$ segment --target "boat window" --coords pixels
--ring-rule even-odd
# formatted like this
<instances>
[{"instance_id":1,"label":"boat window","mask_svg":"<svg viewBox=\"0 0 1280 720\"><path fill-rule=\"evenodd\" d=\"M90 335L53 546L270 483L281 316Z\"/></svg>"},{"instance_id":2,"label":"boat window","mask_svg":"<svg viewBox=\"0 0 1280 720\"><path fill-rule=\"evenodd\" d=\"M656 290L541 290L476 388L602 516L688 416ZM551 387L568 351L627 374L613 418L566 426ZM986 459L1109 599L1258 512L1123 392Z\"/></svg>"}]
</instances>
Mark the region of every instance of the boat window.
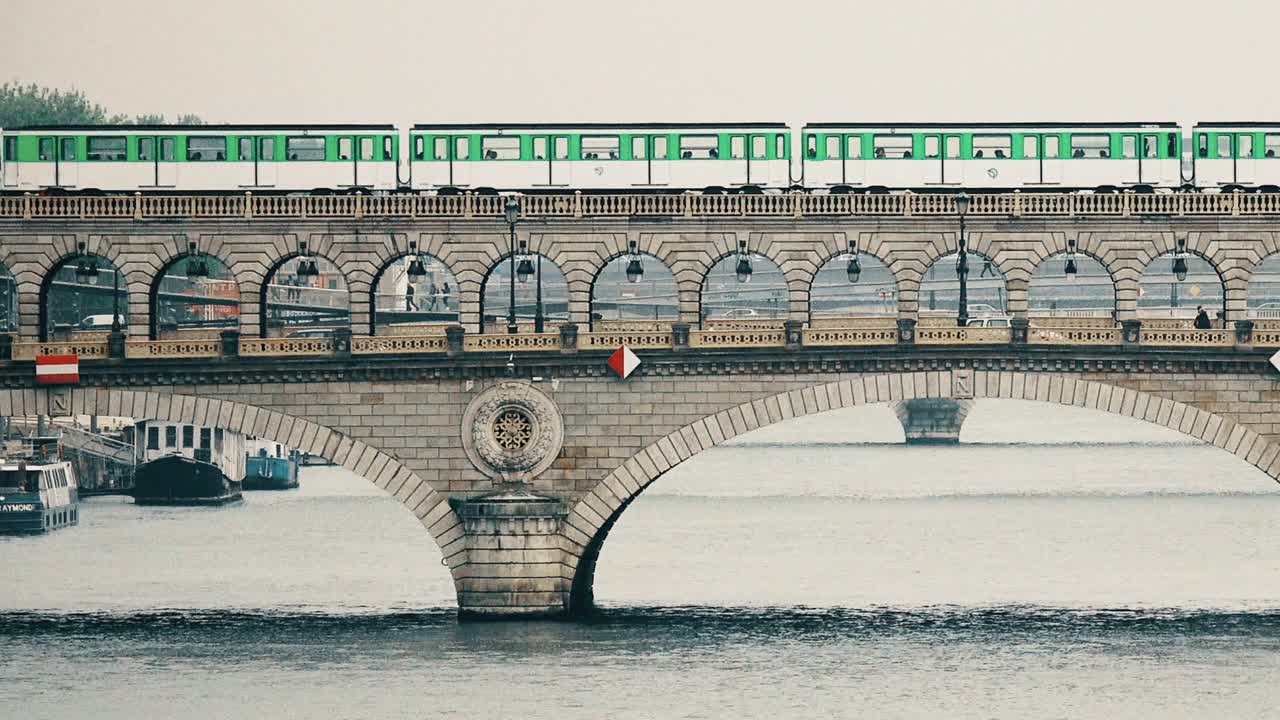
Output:
<instances>
[{"instance_id":1,"label":"boat window","mask_svg":"<svg viewBox=\"0 0 1280 720\"><path fill-rule=\"evenodd\" d=\"M322 137L288 137L286 141L286 156L289 161L325 161L326 145L326 139Z\"/></svg>"},{"instance_id":2,"label":"boat window","mask_svg":"<svg viewBox=\"0 0 1280 720\"><path fill-rule=\"evenodd\" d=\"M186 160L191 161L210 161L225 160L226 154L226 136L193 136L188 138Z\"/></svg>"},{"instance_id":3,"label":"boat window","mask_svg":"<svg viewBox=\"0 0 1280 720\"><path fill-rule=\"evenodd\" d=\"M211 445L211 438L212 432L210 428L201 428L199 438L199 447L208 449Z\"/></svg>"},{"instance_id":4,"label":"boat window","mask_svg":"<svg viewBox=\"0 0 1280 720\"><path fill-rule=\"evenodd\" d=\"M165 426L165 448L177 448L177 426Z\"/></svg>"},{"instance_id":5,"label":"boat window","mask_svg":"<svg viewBox=\"0 0 1280 720\"><path fill-rule=\"evenodd\" d=\"M642 160L646 158L646 138L641 136L632 137L631 143L632 147L632 159ZM544 153L545 151L545 140L543 140L544 146Z\"/></svg>"},{"instance_id":6,"label":"boat window","mask_svg":"<svg viewBox=\"0 0 1280 720\"><path fill-rule=\"evenodd\" d=\"M618 136L581 136L581 151L583 159L619 159L620 142Z\"/></svg>"},{"instance_id":7,"label":"boat window","mask_svg":"<svg viewBox=\"0 0 1280 720\"><path fill-rule=\"evenodd\" d=\"M122 136L107 137L98 136L87 138L87 160L92 161L117 161L126 159L126 138Z\"/></svg>"},{"instance_id":8,"label":"boat window","mask_svg":"<svg viewBox=\"0 0 1280 720\"><path fill-rule=\"evenodd\" d=\"M520 160L520 138L516 136L504 136L502 137L485 137L481 139L482 157L486 160Z\"/></svg>"},{"instance_id":9,"label":"boat window","mask_svg":"<svg viewBox=\"0 0 1280 720\"><path fill-rule=\"evenodd\" d=\"M182 427L183 445L184 448L192 448L194 444L194 426L187 425Z\"/></svg>"},{"instance_id":10,"label":"boat window","mask_svg":"<svg viewBox=\"0 0 1280 720\"><path fill-rule=\"evenodd\" d=\"M840 137L836 135L826 136L826 158L832 160L841 159L840 144Z\"/></svg>"},{"instance_id":11,"label":"boat window","mask_svg":"<svg viewBox=\"0 0 1280 720\"><path fill-rule=\"evenodd\" d=\"M1097 159L1110 157L1110 146L1111 136L1104 134L1088 134L1086 135L1073 135L1071 139L1072 157L1078 159L1090 158Z\"/></svg>"},{"instance_id":12,"label":"boat window","mask_svg":"<svg viewBox=\"0 0 1280 720\"><path fill-rule=\"evenodd\" d=\"M912 148L914 138L910 135L878 135L873 138L875 159L909 159L913 157Z\"/></svg>"},{"instance_id":13,"label":"boat window","mask_svg":"<svg viewBox=\"0 0 1280 720\"><path fill-rule=\"evenodd\" d=\"M149 427L147 430L147 441L146 446L148 450L159 450L159 428L153 427Z\"/></svg>"},{"instance_id":14,"label":"boat window","mask_svg":"<svg viewBox=\"0 0 1280 720\"><path fill-rule=\"evenodd\" d=\"M1012 157L1011 149L1012 145L1011 135L974 135L972 139L973 154L975 158L980 156L989 159L1004 159Z\"/></svg>"},{"instance_id":15,"label":"boat window","mask_svg":"<svg viewBox=\"0 0 1280 720\"><path fill-rule=\"evenodd\" d=\"M688 135L679 137L680 159L713 159L718 158L719 137L712 135Z\"/></svg>"}]
</instances>

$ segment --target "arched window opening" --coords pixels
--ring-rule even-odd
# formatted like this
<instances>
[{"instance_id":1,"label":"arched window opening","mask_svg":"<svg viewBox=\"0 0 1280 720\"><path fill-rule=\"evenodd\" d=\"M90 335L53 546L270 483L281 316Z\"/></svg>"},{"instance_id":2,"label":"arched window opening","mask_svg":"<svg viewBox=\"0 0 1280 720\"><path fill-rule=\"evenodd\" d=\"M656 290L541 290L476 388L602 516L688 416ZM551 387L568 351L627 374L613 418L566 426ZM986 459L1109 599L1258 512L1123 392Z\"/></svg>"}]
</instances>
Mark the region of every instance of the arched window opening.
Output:
<instances>
[{"instance_id":1,"label":"arched window opening","mask_svg":"<svg viewBox=\"0 0 1280 720\"><path fill-rule=\"evenodd\" d=\"M1255 320L1272 321L1280 321L1280 254L1274 254L1264 259L1252 273L1247 290L1247 301L1248 317Z\"/></svg>"},{"instance_id":2,"label":"arched window opening","mask_svg":"<svg viewBox=\"0 0 1280 720\"><path fill-rule=\"evenodd\" d=\"M482 291L482 332L489 333L505 332L513 319L518 332L527 333L536 331L541 316L542 331L551 331L557 324L569 321L568 286L563 272L551 259L536 253L506 258L493 267L486 279Z\"/></svg>"},{"instance_id":3,"label":"arched window opening","mask_svg":"<svg viewBox=\"0 0 1280 720\"><path fill-rule=\"evenodd\" d=\"M608 263L598 274L592 287L591 321L593 329L606 330L612 327L632 327L647 323L656 323L669 325L679 318L677 283L672 272L659 258L647 253L636 253L619 256Z\"/></svg>"},{"instance_id":4,"label":"arched window opening","mask_svg":"<svg viewBox=\"0 0 1280 720\"><path fill-rule=\"evenodd\" d=\"M223 330L238 328L240 319L240 297L239 288L230 269L220 260L214 256L198 254L179 258L168 265L157 280L153 290L151 319L153 323L152 336L157 339L176 337L215 337Z\"/></svg>"},{"instance_id":5,"label":"arched window opening","mask_svg":"<svg viewBox=\"0 0 1280 720\"><path fill-rule=\"evenodd\" d=\"M412 254L395 259L382 270L375 285L373 304L373 335L413 334L427 332L444 332L442 328L459 323L459 301L457 280L452 271L439 259L427 254Z\"/></svg>"},{"instance_id":6,"label":"arched window opening","mask_svg":"<svg viewBox=\"0 0 1280 720\"><path fill-rule=\"evenodd\" d=\"M66 339L76 335L107 332L117 327L122 329L128 326L128 292L125 278L113 263L105 257L86 253L71 257L61 262L47 277L42 291L41 308L41 339Z\"/></svg>"},{"instance_id":7,"label":"arched window opening","mask_svg":"<svg viewBox=\"0 0 1280 720\"><path fill-rule=\"evenodd\" d=\"M1212 328L1224 328L1225 318L1224 287L1220 277L1212 265L1202 257L1185 253L1168 253L1152 260L1145 269L1140 279L1137 313L1146 326L1153 327L1166 322L1178 328L1192 325L1202 307L1207 314Z\"/></svg>"},{"instance_id":8,"label":"arched window opening","mask_svg":"<svg viewBox=\"0 0 1280 720\"><path fill-rule=\"evenodd\" d=\"M782 270L766 256L749 253L735 253L720 260L707 274L701 290L701 316L703 325L721 325L740 322L780 322L785 319L788 311L788 290Z\"/></svg>"},{"instance_id":9,"label":"arched window opening","mask_svg":"<svg viewBox=\"0 0 1280 720\"><path fill-rule=\"evenodd\" d=\"M316 256L293 257L279 266L269 277L264 289L263 313L265 320L263 331L266 337L329 337L338 328L350 328L350 299L345 280L334 264L324 258Z\"/></svg>"},{"instance_id":10,"label":"arched window opening","mask_svg":"<svg viewBox=\"0 0 1280 720\"><path fill-rule=\"evenodd\" d=\"M1116 297L1114 282L1104 265L1093 257L1078 253L1061 253L1047 258L1036 267L1031 279L1028 294L1028 313L1033 323L1049 318L1095 318L1100 323L1110 325L1115 321Z\"/></svg>"},{"instance_id":11,"label":"arched window opening","mask_svg":"<svg viewBox=\"0 0 1280 720\"><path fill-rule=\"evenodd\" d=\"M959 309L960 283L958 268L959 254L953 253L937 259L925 273L919 292L919 314L921 324L937 323L944 324L955 324L946 321L957 317ZM966 290L969 319L999 317L1008 317L1005 276L991 259L969 250L966 254L967 274Z\"/></svg>"},{"instance_id":12,"label":"arched window opening","mask_svg":"<svg viewBox=\"0 0 1280 720\"><path fill-rule=\"evenodd\" d=\"M16 281L9 269L0 263L0 333L15 332L18 328L18 311Z\"/></svg>"},{"instance_id":13,"label":"arched window opening","mask_svg":"<svg viewBox=\"0 0 1280 720\"><path fill-rule=\"evenodd\" d=\"M809 294L811 320L836 320L840 318L896 317L898 309L895 277L880 259L868 254L861 253L856 255L847 254L836 256L823 265L814 277Z\"/></svg>"}]
</instances>

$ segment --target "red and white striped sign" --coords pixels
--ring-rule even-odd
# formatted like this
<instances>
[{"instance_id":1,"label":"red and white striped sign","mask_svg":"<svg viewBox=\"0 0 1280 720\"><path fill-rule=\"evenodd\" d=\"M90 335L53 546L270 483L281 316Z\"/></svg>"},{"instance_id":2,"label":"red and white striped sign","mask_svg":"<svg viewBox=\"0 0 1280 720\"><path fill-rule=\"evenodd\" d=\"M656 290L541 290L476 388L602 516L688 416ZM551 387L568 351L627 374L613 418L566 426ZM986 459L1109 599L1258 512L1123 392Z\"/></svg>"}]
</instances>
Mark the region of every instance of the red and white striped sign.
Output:
<instances>
[{"instance_id":1,"label":"red and white striped sign","mask_svg":"<svg viewBox=\"0 0 1280 720\"><path fill-rule=\"evenodd\" d=\"M79 370L78 355L49 355L36 357L36 385L48 385L79 384Z\"/></svg>"}]
</instances>

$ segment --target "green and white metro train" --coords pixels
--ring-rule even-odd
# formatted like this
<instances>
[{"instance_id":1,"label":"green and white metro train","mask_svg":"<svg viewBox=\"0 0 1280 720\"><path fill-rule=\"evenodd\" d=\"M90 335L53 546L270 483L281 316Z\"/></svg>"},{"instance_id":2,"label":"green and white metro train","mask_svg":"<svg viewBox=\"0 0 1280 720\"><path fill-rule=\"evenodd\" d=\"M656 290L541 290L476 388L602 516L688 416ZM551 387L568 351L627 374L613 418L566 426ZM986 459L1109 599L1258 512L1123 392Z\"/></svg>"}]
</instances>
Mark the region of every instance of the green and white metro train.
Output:
<instances>
[{"instance_id":1,"label":"green and white metro train","mask_svg":"<svg viewBox=\"0 0 1280 720\"><path fill-rule=\"evenodd\" d=\"M1049 191L1280 189L1280 122L1199 123L1187 131L1170 122L1071 123L810 123L793 132L785 123L420 124L403 131L392 125L45 126L0 130L0 193L146 193L523 192L754 192L796 190L826 192L946 191L951 189Z\"/></svg>"}]
</instances>

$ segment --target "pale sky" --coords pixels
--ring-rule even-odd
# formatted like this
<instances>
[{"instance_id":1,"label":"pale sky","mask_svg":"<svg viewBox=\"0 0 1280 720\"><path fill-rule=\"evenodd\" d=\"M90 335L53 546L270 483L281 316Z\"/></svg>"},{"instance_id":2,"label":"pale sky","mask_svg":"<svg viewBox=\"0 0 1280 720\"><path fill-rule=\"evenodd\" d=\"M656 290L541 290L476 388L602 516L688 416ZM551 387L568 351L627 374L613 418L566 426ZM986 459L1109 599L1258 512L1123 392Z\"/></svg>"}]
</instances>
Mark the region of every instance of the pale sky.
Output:
<instances>
[{"instance_id":1,"label":"pale sky","mask_svg":"<svg viewBox=\"0 0 1280 720\"><path fill-rule=\"evenodd\" d=\"M1280 94L1273 79L1280 36L1280 2L1204 0L948 1L661 0L554 2L371 0L341 2L278 0L192 2L186 0L0 1L7 30L0 46L0 78L82 90L115 113L197 113L210 122L365 122L784 121L798 126L806 121L1111 121L1280 120Z\"/></svg>"}]
</instances>

